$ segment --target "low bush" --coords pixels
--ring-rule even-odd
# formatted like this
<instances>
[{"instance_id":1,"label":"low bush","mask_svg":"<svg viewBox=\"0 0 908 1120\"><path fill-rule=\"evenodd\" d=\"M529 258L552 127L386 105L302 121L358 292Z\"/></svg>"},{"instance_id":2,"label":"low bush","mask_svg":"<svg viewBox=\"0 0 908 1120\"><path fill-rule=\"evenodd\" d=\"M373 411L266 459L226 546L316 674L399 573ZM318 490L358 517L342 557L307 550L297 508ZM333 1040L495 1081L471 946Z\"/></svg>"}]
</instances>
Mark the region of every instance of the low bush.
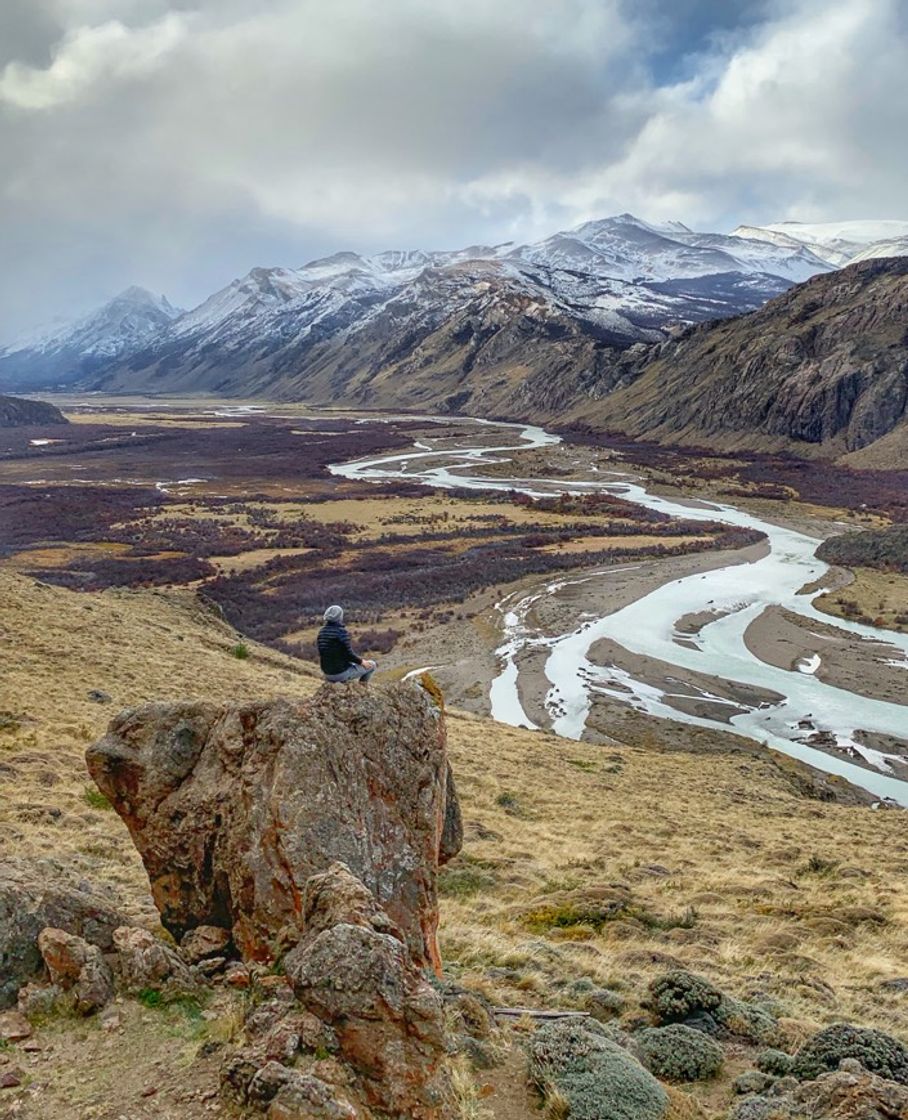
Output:
<instances>
[{"instance_id":1,"label":"low bush","mask_svg":"<svg viewBox=\"0 0 908 1120\"><path fill-rule=\"evenodd\" d=\"M828 1071L836 1070L843 1058L854 1058L867 1070L888 1079L908 1085L908 1050L897 1038L882 1031L839 1023L826 1028L811 1037L794 1056L790 1072L800 1080L811 1080Z\"/></svg>"},{"instance_id":2,"label":"low bush","mask_svg":"<svg viewBox=\"0 0 908 1120\"><path fill-rule=\"evenodd\" d=\"M702 976L682 970L673 970L653 980L649 986L650 996L649 1004L660 1024L680 1022L701 1012L715 1012L723 1001L723 993Z\"/></svg>"},{"instance_id":3,"label":"low bush","mask_svg":"<svg viewBox=\"0 0 908 1120\"><path fill-rule=\"evenodd\" d=\"M630 1054L610 1039L600 1025L590 1020L566 1019L548 1023L536 1031L529 1042L530 1076L549 1100L560 1101L563 1114L573 1120L663 1120L668 1107L668 1094L656 1079Z\"/></svg>"},{"instance_id":4,"label":"low bush","mask_svg":"<svg viewBox=\"0 0 908 1120\"><path fill-rule=\"evenodd\" d=\"M702 1032L680 1024L676 1023L666 1026L645 1029L634 1036L640 1052L642 1062L651 1072L661 1079L678 1083L706 1080L715 1076L721 1068L724 1060L724 1052L719 1044Z\"/></svg>"},{"instance_id":5,"label":"low bush","mask_svg":"<svg viewBox=\"0 0 908 1120\"><path fill-rule=\"evenodd\" d=\"M758 1070L767 1074L778 1077L786 1076L790 1073L793 1060L790 1055L781 1050L773 1048L768 1048L758 1053L755 1064Z\"/></svg>"}]
</instances>

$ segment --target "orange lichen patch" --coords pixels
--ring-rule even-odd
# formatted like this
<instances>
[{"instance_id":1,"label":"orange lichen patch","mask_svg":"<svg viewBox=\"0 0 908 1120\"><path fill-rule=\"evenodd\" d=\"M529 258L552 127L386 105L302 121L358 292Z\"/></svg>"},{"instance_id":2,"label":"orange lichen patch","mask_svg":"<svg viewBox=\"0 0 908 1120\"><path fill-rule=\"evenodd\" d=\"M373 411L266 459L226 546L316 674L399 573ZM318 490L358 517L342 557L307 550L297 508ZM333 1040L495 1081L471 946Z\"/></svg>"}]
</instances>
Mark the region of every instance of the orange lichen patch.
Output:
<instances>
[{"instance_id":1,"label":"orange lichen patch","mask_svg":"<svg viewBox=\"0 0 908 1120\"><path fill-rule=\"evenodd\" d=\"M439 685L427 670L419 676L419 684L429 695L439 708L444 712L445 706L445 702L443 693Z\"/></svg>"}]
</instances>

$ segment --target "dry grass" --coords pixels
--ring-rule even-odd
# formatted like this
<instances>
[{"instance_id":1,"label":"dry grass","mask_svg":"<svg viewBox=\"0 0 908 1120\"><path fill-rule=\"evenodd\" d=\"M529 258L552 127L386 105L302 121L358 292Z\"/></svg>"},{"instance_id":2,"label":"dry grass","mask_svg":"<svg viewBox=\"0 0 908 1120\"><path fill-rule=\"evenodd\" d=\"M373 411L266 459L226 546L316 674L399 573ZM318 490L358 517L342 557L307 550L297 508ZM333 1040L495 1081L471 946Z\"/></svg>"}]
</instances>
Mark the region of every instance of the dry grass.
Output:
<instances>
[{"instance_id":1,"label":"dry grass","mask_svg":"<svg viewBox=\"0 0 908 1120\"><path fill-rule=\"evenodd\" d=\"M694 535L671 537L649 535L627 535L597 536L591 535L555 544L542 546L538 551L550 553L575 553L644 548L655 545L666 545L672 547L682 547L710 539L701 535Z\"/></svg>"},{"instance_id":2,"label":"dry grass","mask_svg":"<svg viewBox=\"0 0 908 1120\"><path fill-rule=\"evenodd\" d=\"M854 580L843 588L820 596L814 601L818 609L838 617L854 617L854 608L850 612L847 605L854 604L860 614L871 619L875 625L894 630L908 631L908 583L908 576L865 568L854 568Z\"/></svg>"},{"instance_id":3,"label":"dry grass","mask_svg":"<svg viewBox=\"0 0 908 1120\"><path fill-rule=\"evenodd\" d=\"M249 641L250 658L240 661L232 652L241 638L213 612L201 606L190 591L76 593L42 584L0 569L0 713L11 713L11 725L0 731L0 853L16 855L52 855L71 862L73 873L114 884L129 910L151 916L141 865L115 814L88 805L84 794L89 779L82 760L86 746L100 735L114 712L155 699L188 698L223 700L311 693L317 680L311 668ZM97 703L88 698L93 689L110 695L109 703Z\"/></svg>"},{"instance_id":4,"label":"dry grass","mask_svg":"<svg viewBox=\"0 0 908 1120\"><path fill-rule=\"evenodd\" d=\"M903 816L800 799L771 757L673 752L593 746L492 724L454 711L449 718L449 742L466 822L466 849L443 874L442 943L449 970L498 1001L526 1005L577 1005L583 995L571 985L584 978L622 993L633 1016L652 976L675 965L701 971L733 995L760 992L779 1001L793 1039L815 1024L844 1019L881 1027L908 1039L908 1006L903 995L879 989L880 981L904 974L908 945L908 837ZM186 592L73 593L0 570L0 711L10 714L0 721L0 851L7 855L55 855L77 875L111 885L132 915L153 921L144 873L117 815L87 797L83 752L117 709L153 699L192 697L220 700L312 693L318 678L306 667L249 642L249 660L232 656L239 636ZM583 921L582 901L610 891L627 895L626 913L611 921ZM481 1102L496 1118L509 1116L505 1090ZM702 1090L710 1106L724 1103L729 1087L724 1081ZM91 688L111 694L111 704L91 702Z\"/></svg>"}]
</instances>

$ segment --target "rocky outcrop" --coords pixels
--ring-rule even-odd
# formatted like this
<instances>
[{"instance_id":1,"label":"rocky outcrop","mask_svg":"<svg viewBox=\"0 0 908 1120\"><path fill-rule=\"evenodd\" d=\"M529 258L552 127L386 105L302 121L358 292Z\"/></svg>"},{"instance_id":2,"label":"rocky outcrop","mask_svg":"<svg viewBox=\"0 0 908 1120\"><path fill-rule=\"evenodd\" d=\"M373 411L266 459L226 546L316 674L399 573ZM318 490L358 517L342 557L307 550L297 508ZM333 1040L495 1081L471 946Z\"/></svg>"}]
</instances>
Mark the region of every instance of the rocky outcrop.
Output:
<instances>
[{"instance_id":1,"label":"rocky outcrop","mask_svg":"<svg viewBox=\"0 0 908 1120\"><path fill-rule=\"evenodd\" d=\"M125 923L124 917L86 885L72 886L66 884L60 871L49 861L14 860L0 864L0 1009L15 1004L19 988L42 967L43 962L38 940L42 929L53 927L76 935L105 952L112 950L114 930Z\"/></svg>"},{"instance_id":2,"label":"rocky outcrop","mask_svg":"<svg viewBox=\"0 0 908 1120\"><path fill-rule=\"evenodd\" d=\"M855 1060L845 1059L840 1070L823 1074L815 1079L798 1085L790 1078L783 1078L764 1094L745 1096L729 1115L729 1120L903 1120L908 1114L908 1087L868 1072Z\"/></svg>"},{"instance_id":3,"label":"rocky outcrop","mask_svg":"<svg viewBox=\"0 0 908 1120\"><path fill-rule=\"evenodd\" d=\"M601 428L666 440L716 443L716 437L734 437L738 445L757 447L818 445L830 453L856 450L875 442L908 419L908 346L904 330L908 306L908 257L868 261L807 281L748 315L693 327L674 340L641 350L635 367L626 371L633 383L612 393L614 380L606 377L599 392L594 384L587 387L591 395L603 397L597 403L576 401L572 412Z\"/></svg>"},{"instance_id":4,"label":"rocky outcrop","mask_svg":"<svg viewBox=\"0 0 908 1120\"><path fill-rule=\"evenodd\" d=\"M22 398L0 395L0 428L24 426L63 425L69 423L59 409L49 403Z\"/></svg>"},{"instance_id":5,"label":"rocky outcrop","mask_svg":"<svg viewBox=\"0 0 908 1120\"><path fill-rule=\"evenodd\" d=\"M93 778L125 821L144 862L163 924L179 939L200 924L231 928L235 945L247 959L268 961L297 942L306 926L305 883L340 859L366 887L394 930L400 931L415 964L438 967L436 874L439 864L460 849L460 817L446 754L444 719L439 703L416 683L386 688L323 687L312 699L226 706L198 703L155 704L124 712L113 721L106 737L89 749L86 760Z\"/></svg>"},{"instance_id":6,"label":"rocky outcrop","mask_svg":"<svg viewBox=\"0 0 908 1120\"><path fill-rule=\"evenodd\" d=\"M340 1057L355 1071L368 1104L381 1113L423 1120L442 1116L448 1111L450 1090L440 1064L445 1048L441 1001L413 960L403 939L366 889L343 864L335 864L325 873L310 879L306 892L307 936L287 957L286 970L300 1004L336 1032Z\"/></svg>"},{"instance_id":7,"label":"rocky outcrop","mask_svg":"<svg viewBox=\"0 0 908 1120\"><path fill-rule=\"evenodd\" d=\"M299 1120L310 1117L386 1117L395 1120L444 1120L455 1115L452 1087L445 1060L446 1046L441 1000L411 956L403 936L364 885L342 862L309 879L304 891L305 935L284 961L290 986L253 1010L246 1022L246 1046L225 1063L222 1080L227 1097L268 1111L269 1120Z\"/></svg>"}]
</instances>

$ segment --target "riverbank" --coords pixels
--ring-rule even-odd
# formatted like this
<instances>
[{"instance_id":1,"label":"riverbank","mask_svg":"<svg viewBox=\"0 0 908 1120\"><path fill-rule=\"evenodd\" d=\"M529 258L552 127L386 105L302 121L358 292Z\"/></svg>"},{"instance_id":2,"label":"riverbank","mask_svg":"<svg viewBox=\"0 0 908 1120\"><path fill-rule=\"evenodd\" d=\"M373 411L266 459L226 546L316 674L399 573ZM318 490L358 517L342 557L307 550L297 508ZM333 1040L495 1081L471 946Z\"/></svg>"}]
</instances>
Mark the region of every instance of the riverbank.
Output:
<instances>
[{"instance_id":1,"label":"riverbank","mask_svg":"<svg viewBox=\"0 0 908 1120\"><path fill-rule=\"evenodd\" d=\"M503 664L490 689L492 714L510 723L539 726L526 710L524 699L560 735L576 739L585 736L593 699L600 694L622 699L636 711L720 730L727 727L803 761L865 786L878 796L908 800L908 786L894 778L886 758L863 745L872 737L900 737L907 716L903 705L830 684L813 674L781 667L762 657L763 647L772 643L758 629L747 644L746 631L769 607L811 620L818 616L805 587L821 587L828 569L814 554L819 539L731 506L675 499L652 493L626 475L611 478L588 463L590 478L576 478L580 466L576 454L559 478L509 478L498 460L494 482L481 469L490 449L476 443L448 456L434 450L362 460L332 468L345 477L377 480L405 476L431 485L483 490L501 484L534 497L559 492L609 493L670 517L719 522L766 533L768 550L761 556L701 573L686 573L608 611L601 602L590 619L555 637L528 624L527 607L562 595L568 581L552 581L523 611L506 609L504 640L498 651ZM493 448L497 458L513 450L550 452L558 438L530 426L510 425L517 442ZM876 769L872 772L804 742L802 722L813 711L813 730L842 755L853 749ZM908 660L908 640L852 623L847 628L856 642L889 640L898 663Z\"/></svg>"}]
</instances>

